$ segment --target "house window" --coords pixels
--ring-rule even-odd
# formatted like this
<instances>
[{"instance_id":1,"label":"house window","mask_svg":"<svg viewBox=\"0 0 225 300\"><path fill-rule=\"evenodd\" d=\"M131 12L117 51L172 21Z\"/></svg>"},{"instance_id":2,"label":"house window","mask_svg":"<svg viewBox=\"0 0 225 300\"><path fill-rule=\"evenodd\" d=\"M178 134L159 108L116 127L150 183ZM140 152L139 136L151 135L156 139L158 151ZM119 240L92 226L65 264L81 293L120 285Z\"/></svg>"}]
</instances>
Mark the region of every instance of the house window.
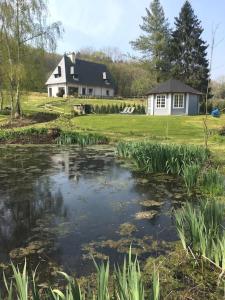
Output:
<instances>
[{"instance_id":1,"label":"house window","mask_svg":"<svg viewBox=\"0 0 225 300\"><path fill-rule=\"evenodd\" d=\"M174 95L173 108L184 108L184 94L176 94Z\"/></svg>"},{"instance_id":2,"label":"house window","mask_svg":"<svg viewBox=\"0 0 225 300\"><path fill-rule=\"evenodd\" d=\"M73 76L74 81L75 80L79 80L79 77L77 73L76 72Z\"/></svg>"},{"instance_id":3,"label":"house window","mask_svg":"<svg viewBox=\"0 0 225 300\"><path fill-rule=\"evenodd\" d=\"M156 107L159 108L166 108L166 96L164 95L157 95L156 100Z\"/></svg>"},{"instance_id":4,"label":"house window","mask_svg":"<svg viewBox=\"0 0 225 300\"><path fill-rule=\"evenodd\" d=\"M56 74L54 74L55 78L57 78L61 77L61 68L59 65L57 69L58 69L58 70Z\"/></svg>"},{"instance_id":5,"label":"house window","mask_svg":"<svg viewBox=\"0 0 225 300\"><path fill-rule=\"evenodd\" d=\"M106 95L109 96L110 96L110 94L109 90L106 90Z\"/></svg>"},{"instance_id":6,"label":"house window","mask_svg":"<svg viewBox=\"0 0 225 300\"><path fill-rule=\"evenodd\" d=\"M75 71L75 70L74 66L71 66L70 69L70 74L73 75L74 75Z\"/></svg>"},{"instance_id":7,"label":"house window","mask_svg":"<svg viewBox=\"0 0 225 300\"><path fill-rule=\"evenodd\" d=\"M89 88L88 91L89 95L92 95L93 93L93 88Z\"/></svg>"}]
</instances>

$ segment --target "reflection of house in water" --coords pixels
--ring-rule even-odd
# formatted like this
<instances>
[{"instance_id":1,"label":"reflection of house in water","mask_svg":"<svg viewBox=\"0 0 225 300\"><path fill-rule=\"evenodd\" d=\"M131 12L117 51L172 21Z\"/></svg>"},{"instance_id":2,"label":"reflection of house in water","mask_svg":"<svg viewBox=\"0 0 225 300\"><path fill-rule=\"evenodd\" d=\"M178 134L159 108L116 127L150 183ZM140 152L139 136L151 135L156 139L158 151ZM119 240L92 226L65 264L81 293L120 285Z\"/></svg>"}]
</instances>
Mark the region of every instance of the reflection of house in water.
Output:
<instances>
[{"instance_id":1,"label":"reflection of house in water","mask_svg":"<svg viewBox=\"0 0 225 300\"><path fill-rule=\"evenodd\" d=\"M67 152L66 152L53 156L52 159L54 163L60 165L62 168L62 170L68 178L70 180L72 180L76 182L79 182L80 175L77 169L76 168L76 162L74 156L71 156L71 155L68 150Z\"/></svg>"}]
</instances>

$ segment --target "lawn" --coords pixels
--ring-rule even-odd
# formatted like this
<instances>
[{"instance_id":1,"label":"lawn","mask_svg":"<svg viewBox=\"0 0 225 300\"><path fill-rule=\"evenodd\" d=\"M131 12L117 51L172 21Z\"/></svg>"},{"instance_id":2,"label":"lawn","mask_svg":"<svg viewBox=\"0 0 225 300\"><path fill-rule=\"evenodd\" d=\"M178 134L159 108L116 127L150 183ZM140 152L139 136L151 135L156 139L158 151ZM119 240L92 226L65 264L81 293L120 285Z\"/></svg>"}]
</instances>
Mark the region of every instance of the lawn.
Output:
<instances>
[{"instance_id":1,"label":"lawn","mask_svg":"<svg viewBox=\"0 0 225 300\"><path fill-rule=\"evenodd\" d=\"M90 115L88 116L79 117L71 119L73 126L77 126L80 130L84 130L107 134L108 135L117 139L167 139L171 141L185 143L203 143L204 139L203 120L203 116L166 116L162 117L158 116L130 115ZM208 116L208 125L209 129L216 129L222 126L225 122L225 116L217 119Z\"/></svg>"},{"instance_id":2,"label":"lawn","mask_svg":"<svg viewBox=\"0 0 225 300\"><path fill-rule=\"evenodd\" d=\"M74 118L68 121L61 118L55 121L34 125L35 126L56 126L65 129L94 132L104 134L112 138L113 141L124 140L148 140L171 143L182 143L204 145L204 135L203 120L204 116L164 116L126 115L94 115L94 114ZM128 104L141 104L146 102L139 100L115 99L110 100L104 99L76 99L48 98L46 94L33 93L26 96L23 100L23 112L28 113L47 111L44 104L51 104L54 108L58 109L63 113L70 113L73 104L82 103L103 105L112 104L120 104L125 102ZM214 151L222 158L225 147L225 143L224 138L218 138L212 135L209 139L209 146ZM211 132L225 125L225 115L222 115L221 118L215 118L208 116L207 126ZM0 124L6 121L6 117L0 115Z\"/></svg>"},{"instance_id":3,"label":"lawn","mask_svg":"<svg viewBox=\"0 0 225 300\"><path fill-rule=\"evenodd\" d=\"M130 105L137 104L145 104L145 100L143 99L137 99L133 100L129 99L96 99L74 98L70 98L66 99L62 98L50 98L46 95L48 94L40 93L32 93L23 97L23 99L22 103L24 112L29 112L46 111L45 107L46 103L48 105L52 105L52 109L58 111L62 113L70 113L73 105L78 104L83 104L102 105L115 104L119 105L123 103L130 104Z\"/></svg>"}]
</instances>

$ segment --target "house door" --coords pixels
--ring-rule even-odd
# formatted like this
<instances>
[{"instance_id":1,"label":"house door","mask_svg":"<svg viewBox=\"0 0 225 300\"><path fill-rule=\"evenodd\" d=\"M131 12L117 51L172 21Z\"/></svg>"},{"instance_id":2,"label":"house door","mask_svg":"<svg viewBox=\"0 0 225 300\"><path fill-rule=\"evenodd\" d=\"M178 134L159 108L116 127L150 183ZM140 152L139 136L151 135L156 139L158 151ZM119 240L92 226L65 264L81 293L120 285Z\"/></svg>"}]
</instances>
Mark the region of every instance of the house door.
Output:
<instances>
[{"instance_id":1,"label":"house door","mask_svg":"<svg viewBox=\"0 0 225 300\"><path fill-rule=\"evenodd\" d=\"M52 97L52 88L49 88L49 97Z\"/></svg>"},{"instance_id":2,"label":"house door","mask_svg":"<svg viewBox=\"0 0 225 300\"><path fill-rule=\"evenodd\" d=\"M86 88L82 88L82 95L86 95Z\"/></svg>"}]
</instances>

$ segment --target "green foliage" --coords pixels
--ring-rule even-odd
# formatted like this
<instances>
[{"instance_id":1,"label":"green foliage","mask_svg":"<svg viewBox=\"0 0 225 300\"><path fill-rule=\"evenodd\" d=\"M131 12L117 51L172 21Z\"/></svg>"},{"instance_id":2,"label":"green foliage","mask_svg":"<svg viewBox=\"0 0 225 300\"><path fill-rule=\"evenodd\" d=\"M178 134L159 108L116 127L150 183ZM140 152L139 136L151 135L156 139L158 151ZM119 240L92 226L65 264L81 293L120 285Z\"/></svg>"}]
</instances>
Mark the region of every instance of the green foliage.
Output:
<instances>
[{"instance_id":1,"label":"green foliage","mask_svg":"<svg viewBox=\"0 0 225 300\"><path fill-rule=\"evenodd\" d=\"M195 163L196 164L192 164L184 165L183 169L183 173L182 173L185 184L187 188L188 194L192 194L190 193L197 187L198 177L199 179L200 170L201 168L199 164Z\"/></svg>"},{"instance_id":2,"label":"green foliage","mask_svg":"<svg viewBox=\"0 0 225 300\"><path fill-rule=\"evenodd\" d=\"M207 170L202 173L201 180L201 185L204 192L207 193L212 196L220 196L224 194L225 186L225 181L224 176L220 173L218 169L214 169L212 168L208 170Z\"/></svg>"},{"instance_id":3,"label":"green foliage","mask_svg":"<svg viewBox=\"0 0 225 300\"><path fill-rule=\"evenodd\" d=\"M48 128L40 127L42 128L34 127L28 127L30 128L25 128L13 130L0 130L0 141L5 142L3 141L8 141L13 140L19 138L21 138L25 136L29 136L47 134L48 132Z\"/></svg>"},{"instance_id":4,"label":"green foliage","mask_svg":"<svg viewBox=\"0 0 225 300\"><path fill-rule=\"evenodd\" d=\"M161 5L159 0L153 0L150 5L150 9L146 8L147 16L142 17L143 23L140 27L145 34L140 36L136 41L130 42L133 48L140 51L144 54L147 59L151 58L151 63L155 78L157 82L161 80L166 79L169 75L170 67L169 52L170 31L168 22L165 16L164 11Z\"/></svg>"},{"instance_id":5,"label":"green foliage","mask_svg":"<svg viewBox=\"0 0 225 300\"><path fill-rule=\"evenodd\" d=\"M144 31L145 35L141 35L136 41L130 42L133 48L140 51L144 54L147 59L151 58L151 63L155 78L157 82L167 79L169 77L170 67L169 55L168 55L170 36L170 31L168 22L166 18L162 7L159 0L153 0L150 5L150 9L146 8L147 16L143 17L143 24L139 27Z\"/></svg>"},{"instance_id":6,"label":"green foliage","mask_svg":"<svg viewBox=\"0 0 225 300\"><path fill-rule=\"evenodd\" d=\"M207 89L209 74L209 65L207 55L207 50L208 46L206 42L203 41L202 37L203 29L200 22L194 12L189 1L186 1L181 9L179 17L175 18L175 29L172 34L171 49L171 57L173 65L174 66L172 72L174 77L183 81L205 94Z\"/></svg>"},{"instance_id":7,"label":"green foliage","mask_svg":"<svg viewBox=\"0 0 225 300\"><path fill-rule=\"evenodd\" d=\"M201 256L206 257L216 264L219 267L225 270L225 243L224 245L225 237L225 233L223 225L224 220L225 208L224 204L220 203L219 201L214 199L209 200L205 201L202 200L198 206L191 203L186 203L182 209L178 210L175 214L176 224L177 230L183 246L187 251L191 251L197 256Z\"/></svg>"},{"instance_id":8,"label":"green foliage","mask_svg":"<svg viewBox=\"0 0 225 300\"><path fill-rule=\"evenodd\" d=\"M208 151L200 147L179 145L167 145L154 143L142 142L120 142L117 146L117 155L123 158L128 158L133 159L136 164L137 164L138 168L148 173L155 172L166 172L172 174L181 174L185 165L198 164L203 164L209 155Z\"/></svg>"},{"instance_id":9,"label":"green foliage","mask_svg":"<svg viewBox=\"0 0 225 300\"><path fill-rule=\"evenodd\" d=\"M62 132L58 138L57 139L57 143L61 145L76 144L80 145L81 146L93 145L100 144L107 144L109 143L109 139L106 136L98 134L90 133L76 132L72 132L66 131L68 132Z\"/></svg>"},{"instance_id":10,"label":"green foliage","mask_svg":"<svg viewBox=\"0 0 225 300\"><path fill-rule=\"evenodd\" d=\"M91 300L144 300L146 296L153 300L159 300L160 296L159 291L160 287L158 271L154 269L152 276L152 288L150 295L145 295L145 292L139 263L137 259L132 260L131 251L129 252L128 262L126 258L122 267L114 267L114 273L112 277L113 285L112 291L109 290L110 282L109 262L100 265L97 265L94 261L96 269L97 277L96 287L92 289L89 288L88 293L82 291L76 280L69 276L63 272L58 273L63 276L67 284L63 291L59 289L52 289L51 287L41 288L40 289L36 283L36 272L33 272L32 280L29 278L26 267L26 262L24 265L22 272L12 264L13 276L9 283L4 274L4 282L6 298L3 299L12 300L16 299L25 300L84 300L86 299Z\"/></svg>"},{"instance_id":11,"label":"green foliage","mask_svg":"<svg viewBox=\"0 0 225 300\"><path fill-rule=\"evenodd\" d=\"M119 107L117 104L99 105L95 105L92 107L92 111L97 114L117 114L123 111L125 107L135 106L134 114L145 114L145 106L143 105L138 104L137 107L135 104L133 105L128 104L124 103L122 105L121 103Z\"/></svg>"}]
</instances>

